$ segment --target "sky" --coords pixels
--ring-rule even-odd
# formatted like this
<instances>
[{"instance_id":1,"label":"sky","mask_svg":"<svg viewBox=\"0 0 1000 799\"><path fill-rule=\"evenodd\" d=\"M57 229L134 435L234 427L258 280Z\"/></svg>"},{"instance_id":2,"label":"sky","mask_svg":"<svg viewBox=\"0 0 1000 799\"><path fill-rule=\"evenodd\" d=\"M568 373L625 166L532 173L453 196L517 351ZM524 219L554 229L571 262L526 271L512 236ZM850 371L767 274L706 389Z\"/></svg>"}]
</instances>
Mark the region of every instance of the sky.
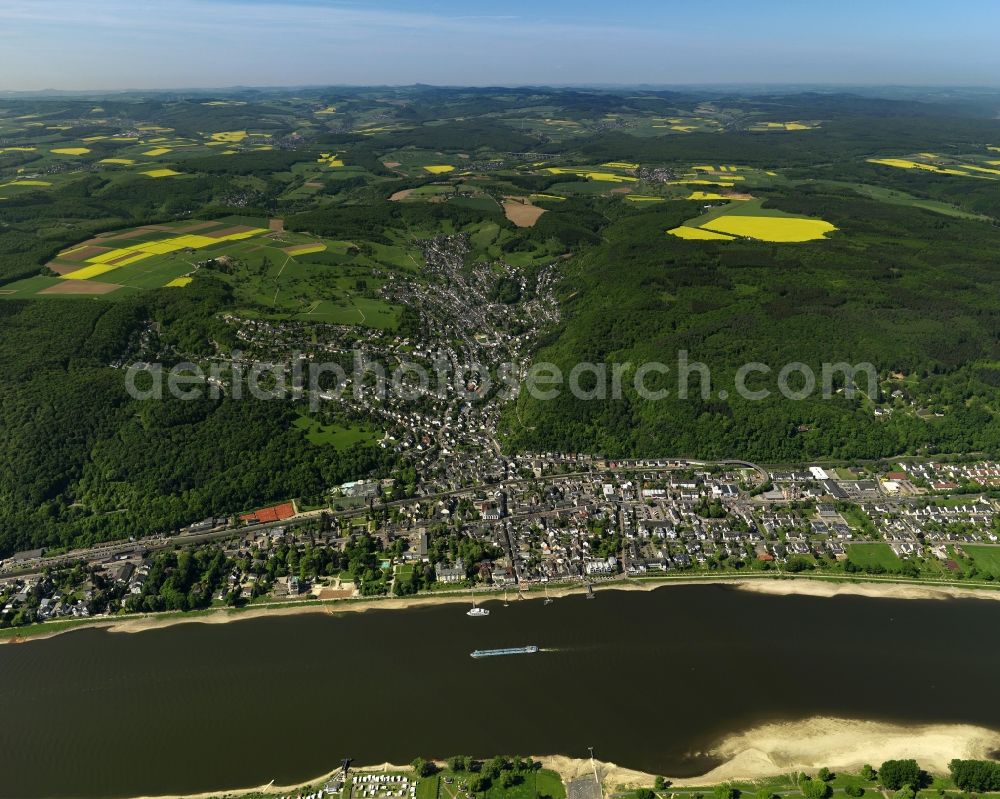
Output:
<instances>
[{"instance_id":1,"label":"sky","mask_svg":"<svg viewBox=\"0 0 1000 799\"><path fill-rule=\"evenodd\" d=\"M258 86L429 84L449 85L798 84L947 86L1000 86L1000 4L994 0L954 0L946 4L924 0L711 0L503 0L21 0L0 0L0 90L94 90Z\"/></svg>"}]
</instances>

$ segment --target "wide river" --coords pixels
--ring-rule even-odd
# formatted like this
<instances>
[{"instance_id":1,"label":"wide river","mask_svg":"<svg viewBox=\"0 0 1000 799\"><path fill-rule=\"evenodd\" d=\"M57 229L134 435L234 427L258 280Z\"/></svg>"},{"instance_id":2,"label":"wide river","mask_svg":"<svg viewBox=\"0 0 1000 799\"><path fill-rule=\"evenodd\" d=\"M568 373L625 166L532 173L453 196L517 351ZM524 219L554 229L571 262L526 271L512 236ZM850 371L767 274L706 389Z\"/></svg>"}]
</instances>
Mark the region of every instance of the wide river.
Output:
<instances>
[{"instance_id":1,"label":"wide river","mask_svg":"<svg viewBox=\"0 0 1000 799\"><path fill-rule=\"evenodd\" d=\"M821 715L915 722L965 722L1000 729L1000 603L977 600L930 601L767 596L722 586L668 587L654 592L600 592L592 602L579 595L544 605L540 600L489 604L491 616L470 619L458 605L347 614L253 619L223 625L185 624L131 635L88 629L21 645L0 646L0 797L116 797L199 791L304 781L334 768L347 755L360 764L457 754L563 754L585 757L590 745L600 759L671 776L702 773L714 763L696 755L726 735L765 722ZM471 650L533 644L544 648L539 654L473 660Z\"/></svg>"}]
</instances>

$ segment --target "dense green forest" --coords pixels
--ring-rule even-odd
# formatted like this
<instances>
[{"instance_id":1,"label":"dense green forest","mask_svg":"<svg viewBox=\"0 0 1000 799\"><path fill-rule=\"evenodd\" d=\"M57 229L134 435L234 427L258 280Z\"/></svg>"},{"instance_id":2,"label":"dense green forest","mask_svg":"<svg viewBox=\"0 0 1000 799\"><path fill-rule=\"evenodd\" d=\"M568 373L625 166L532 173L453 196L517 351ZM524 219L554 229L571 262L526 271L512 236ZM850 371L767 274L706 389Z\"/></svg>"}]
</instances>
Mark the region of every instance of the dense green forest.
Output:
<instances>
[{"instance_id":1,"label":"dense green forest","mask_svg":"<svg viewBox=\"0 0 1000 799\"><path fill-rule=\"evenodd\" d=\"M335 452L311 445L301 430L291 424L298 414L293 405L259 400L131 400L125 390L123 370L107 368L109 354L118 352L138 319L169 319L172 333L203 341L211 332L214 311L222 301L217 285L193 287L183 295L165 292L115 304L64 301L0 303L0 417L4 422L0 439L0 553L36 546L57 547L174 529L193 520L255 507L296 496L321 494L326 487L361 474L386 472L392 462L382 449L359 445Z\"/></svg>"},{"instance_id":2,"label":"dense green forest","mask_svg":"<svg viewBox=\"0 0 1000 799\"><path fill-rule=\"evenodd\" d=\"M609 203L602 209L611 220L601 231L605 241L570 263L563 326L537 357L560 365L567 373L576 362L613 363L660 361L675 370L680 350L709 367L715 387L712 396L702 400L695 380L689 400L640 401L626 380L623 400L576 400L567 392L548 402L521 395L517 411L507 415L505 430L513 445L534 450L563 449L653 456L665 452L706 457L746 457L770 463L821 457L874 458L915 450L996 451L1000 448L1000 421L996 416L993 361L997 360L1000 307L993 289L1000 230L974 222L817 190L775 197L772 203L784 210L805 213L821 208L825 219L857 233L853 240L838 237L819 245L687 242L663 236L663 228L697 212L672 205L673 221L660 210L633 210ZM773 396L763 401L717 398L718 390L733 391L735 369L748 362L763 362L777 370L787 362L806 362L819 376L822 362L872 363L881 373L902 372L920 375L927 392L947 395L950 413L930 421L903 414L881 421L862 405L865 397L788 401L762 378L753 388L769 388ZM677 386L667 378L663 389Z\"/></svg>"}]
</instances>

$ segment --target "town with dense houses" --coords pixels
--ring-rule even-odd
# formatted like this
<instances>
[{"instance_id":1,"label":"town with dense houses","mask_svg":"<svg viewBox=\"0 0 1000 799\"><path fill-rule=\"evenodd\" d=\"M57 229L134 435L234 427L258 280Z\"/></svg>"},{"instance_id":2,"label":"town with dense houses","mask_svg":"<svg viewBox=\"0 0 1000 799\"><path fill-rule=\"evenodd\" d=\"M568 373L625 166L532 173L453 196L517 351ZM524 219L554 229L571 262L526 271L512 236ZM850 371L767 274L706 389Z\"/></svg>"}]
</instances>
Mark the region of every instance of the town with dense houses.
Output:
<instances>
[{"instance_id":1,"label":"town with dense houses","mask_svg":"<svg viewBox=\"0 0 1000 799\"><path fill-rule=\"evenodd\" d=\"M612 581L735 575L775 576L809 572L817 575L898 578L989 583L1000 577L999 501L989 493L1000 465L992 462L947 463L906 461L889 469L808 467L770 471L749 463L709 463L672 459L616 461L579 454L546 454L488 458L486 475L459 466L409 492L397 480L361 480L332 488L325 508L302 509L293 501L234 517L210 519L158 536L56 554L38 550L17 553L0 566L0 623L7 626L126 613L310 600L329 601L478 588L514 596L550 588L592 585ZM940 476L948 476L951 494L941 492Z\"/></svg>"}]
</instances>

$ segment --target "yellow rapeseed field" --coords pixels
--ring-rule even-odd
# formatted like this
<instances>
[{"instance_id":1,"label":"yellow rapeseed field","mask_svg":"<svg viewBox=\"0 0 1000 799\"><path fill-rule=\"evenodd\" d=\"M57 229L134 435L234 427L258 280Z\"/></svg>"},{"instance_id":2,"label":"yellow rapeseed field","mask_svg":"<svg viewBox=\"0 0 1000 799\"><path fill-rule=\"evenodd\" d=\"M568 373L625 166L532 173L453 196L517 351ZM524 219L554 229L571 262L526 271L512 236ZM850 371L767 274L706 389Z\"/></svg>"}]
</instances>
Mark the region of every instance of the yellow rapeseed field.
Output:
<instances>
[{"instance_id":1,"label":"yellow rapeseed field","mask_svg":"<svg viewBox=\"0 0 1000 799\"><path fill-rule=\"evenodd\" d=\"M759 123L756 127L771 130L779 130L794 131L809 130L813 128L812 125L796 121L789 122L767 122Z\"/></svg>"},{"instance_id":2,"label":"yellow rapeseed field","mask_svg":"<svg viewBox=\"0 0 1000 799\"><path fill-rule=\"evenodd\" d=\"M685 199L690 200L725 200L729 198L717 193L700 191L694 191Z\"/></svg>"},{"instance_id":3,"label":"yellow rapeseed field","mask_svg":"<svg viewBox=\"0 0 1000 799\"><path fill-rule=\"evenodd\" d=\"M134 165L135 163L134 159L122 158L108 158L102 159L99 163L103 164L128 165Z\"/></svg>"},{"instance_id":4,"label":"yellow rapeseed field","mask_svg":"<svg viewBox=\"0 0 1000 799\"><path fill-rule=\"evenodd\" d=\"M684 180L668 181L668 185L698 185L724 187L732 187L736 184L731 180L723 181L715 181L704 179L688 179Z\"/></svg>"},{"instance_id":5,"label":"yellow rapeseed field","mask_svg":"<svg viewBox=\"0 0 1000 799\"><path fill-rule=\"evenodd\" d=\"M615 173L598 171L580 168L572 168L550 167L545 170L551 174L568 174L585 177L591 180L620 183L618 182L637 182L638 179L632 176L620 175Z\"/></svg>"},{"instance_id":6,"label":"yellow rapeseed field","mask_svg":"<svg viewBox=\"0 0 1000 799\"><path fill-rule=\"evenodd\" d=\"M87 280L139 261L159 255L164 255L184 249L199 249L227 241L237 241L270 232L263 228L253 228L249 230L238 232L219 237L213 237L190 234L181 235L157 241L139 243L101 253L86 260L88 266L62 276L62 279L77 280ZM76 247L59 254L65 257L82 248Z\"/></svg>"},{"instance_id":7,"label":"yellow rapeseed field","mask_svg":"<svg viewBox=\"0 0 1000 799\"><path fill-rule=\"evenodd\" d=\"M127 259L131 262L141 260L144 258L150 257L155 253L149 253L131 249L114 249L87 259L87 264L102 265L118 259ZM113 265L115 266L126 265L123 263Z\"/></svg>"},{"instance_id":8,"label":"yellow rapeseed field","mask_svg":"<svg viewBox=\"0 0 1000 799\"><path fill-rule=\"evenodd\" d=\"M187 234L164 240L149 242L135 245L126 249L153 254L166 254L183 249L199 249L217 243L220 239L191 234Z\"/></svg>"},{"instance_id":9,"label":"yellow rapeseed field","mask_svg":"<svg viewBox=\"0 0 1000 799\"><path fill-rule=\"evenodd\" d=\"M150 170L141 173L153 178L160 178L180 175L180 173L174 170L165 168L165 169Z\"/></svg>"},{"instance_id":10,"label":"yellow rapeseed field","mask_svg":"<svg viewBox=\"0 0 1000 799\"><path fill-rule=\"evenodd\" d=\"M164 287L184 287L190 284L193 280L193 278L189 276L183 276L174 279L168 282Z\"/></svg>"},{"instance_id":11,"label":"yellow rapeseed field","mask_svg":"<svg viewBox=\"0 0 1000 799\"><path fill-rule=\"evenodd\" d=\"M49 151L54 154L76 156L83 155L92 151L90 149L81 147L71 147L67 148L56 148Z\"/></svg>"},{"instance_id":12,"label":"yellow rapeseed field","mask_svg":"<svg viewBox=\"0 0 1000 799\"><path fill-rule=\"evenodd\" d=\"M171 148L161 147L157 147L143 153L144 156L154 157L167 154L171 152Z\"/></svg>"},{"instance_id":13,"label":"yellow rapeseed field","mask_svg":"<svg viewBox=\"0 0 1000 799\"><path fill-rule=\"evenodd\" d=\"M95 264L62 276L61 279L68 280L88 280L114 270L119 267L113 265L109 265Z\"/></svg>"},{"instance_id":14,"label":"yellow rapeseed field","mask_svg":"<svg viewBox=\"0 0 1000 799\"><path fill-rule=\"evenodd\" d=\"M211 134L211 139L216 142L227 143L238 143L243 141L248 135L246 131L237 131L219 132Z\"/></svg>"},{"instance_id":15,"label":"yellow rapeseed field","mask_svg":"<svg viewBox=\"0 0 1000 799\"><path fill-rule=\"evenodd\" d=\"M454 171L455 167L450 165L431 165L422 167L431 174L445 174Z\"/></svg>"},{"instance_id":16,"label":"yellow rapeseed field","mask_svg":"<svg viewBox=\"0 0 1000 799\"><path fill-rule=\"evenodd\" d=\"M215 241L236 241L249 238L269 232L269 229L259 228L255 228L247 231L240 232L227 235L227 236L216 238Z\"/></svg>"},{"instance_id":17,"label":"yellow rapeseed field","mask_svg":"<svg viewBox=\"0 0 1000 799\"><path fill-rule=\"evenodd\" d=\"M300 249L296 249L293 254L293 256L298 256L322 252L326 250L327 248L325 244L318 244Z\"/></svg>"},{"instance_id":18,"label":"yellow rapeseed field","mask_svg":"<svg viewBox=\"0 0 1000 799\"><path fill-rule=\"evenodd\" d=\"M744 216L735 214L720 216L701 225L703 229L735 236L749 237L769 242L801 242L825 238L825 234L837 230L833 225L823 220L788 217L760 216Z\"/></svg>"},{"instance_id":19,"label":"yellow rapeseed field","mask_svg":"<svg viewBox=\"0 0 1000 799\"><path fill-rule=\"evenodd\" d=\"M886 158L882 159L868 159L868 163L904 169L916 169L928 171L940 174L944 174L968 177L980 178L984 176L970 174L969 172L958 169L941 167L934 164L930 164L914 161L909 159L893 158Z\"/></svg>"},{"instance_id":20,"label":"yellow rapeseed field","mask_svg":"<svg viewBox=\"0 0 1000 799\"><path fill-rule=\"evenodd\" d=\"M667 231L667 233L674 236L682 239L695 240L733 240L732 236L714 232L703 228L685 226L681 226Z\"/></svg>"},{"instance_id":21,"label":"yellow rapeseed field","mask_svg":"<svg viewBox=\"0 0 1000 799\"><path fill-rule=\"evenodd\" d=\"M965 169L981 172L992 174L1000 175L1000 170L996 169L971 165L964 165Z\"/></svg>"},{"instance_id":22,"label":"yellow rapeseed field","mask_svg":"<svg viewBox=\"0 0 1000 799\"><path fill-rule=\"evenodd\" d=\"M318 160L318 162L332 168L344 167L344 163L342 159L340 159L338 154L321 153L321 157Z\"/></svg>"}]
</instances>

